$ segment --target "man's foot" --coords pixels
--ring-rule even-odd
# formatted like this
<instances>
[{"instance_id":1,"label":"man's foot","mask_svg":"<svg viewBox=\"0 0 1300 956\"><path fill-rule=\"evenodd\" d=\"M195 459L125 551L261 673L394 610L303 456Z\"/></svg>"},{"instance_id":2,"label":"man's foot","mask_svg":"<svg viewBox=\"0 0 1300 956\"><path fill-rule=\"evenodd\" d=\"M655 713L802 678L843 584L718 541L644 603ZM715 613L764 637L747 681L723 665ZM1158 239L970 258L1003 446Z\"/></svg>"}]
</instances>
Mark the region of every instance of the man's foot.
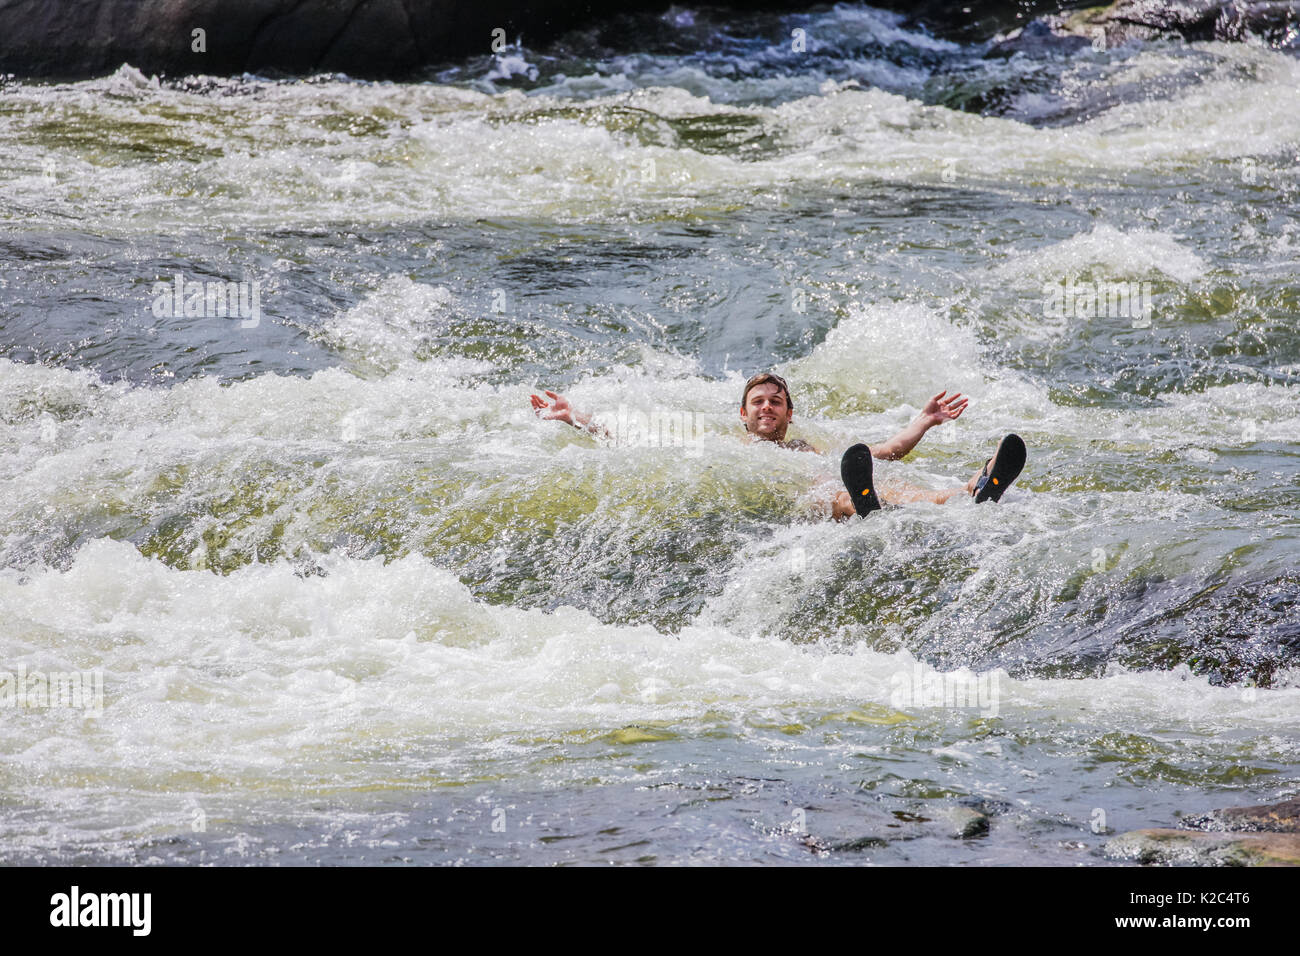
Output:
<instances>
[{"instance_id":1,"label":"man's foot","mask_svg":"<svg viewBox=\"0 0 1300 956\"><path fill-rule=\"evenodd\" d=\"M977 503L989 500L997 502L1022 471L1027 458L1026 446L1021 438L1013 433L1005 436L999 444L994 456L987 461L981 474L976 482L973 494Z\"/></svg>"},{"instance_id":2,"label":"man's foot","mask_svg":"<svg viewBox=\"0 0 1300 956\"><path fill-rule=\"evenodd\" d=\"M864 444L856 444L848 449L843 455L841 465L841 476L858 517L864 517L872 511L880 510L882 506L873 484L873 460L869 447Z\"/></svg>"}]
</instances>

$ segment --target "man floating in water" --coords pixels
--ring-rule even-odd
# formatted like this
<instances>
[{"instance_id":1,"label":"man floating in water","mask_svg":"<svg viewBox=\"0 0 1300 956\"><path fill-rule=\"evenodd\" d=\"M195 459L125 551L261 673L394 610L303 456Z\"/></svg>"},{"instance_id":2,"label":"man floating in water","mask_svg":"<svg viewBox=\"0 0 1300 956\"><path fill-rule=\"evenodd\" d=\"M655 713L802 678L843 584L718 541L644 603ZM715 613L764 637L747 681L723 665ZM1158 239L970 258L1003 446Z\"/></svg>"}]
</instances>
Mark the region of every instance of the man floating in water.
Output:
<instances>
[{"instance_id":1,"label":"man floating in water","mask_svg":"<svg viewBox=\"0 0 1300 956\"><path fill-rule=\"evenodd\" d=\"M922 501L943 504L960 492L974 497L976 502L997 501L1023 469L1027 454L1023 440L1013 433L1004 436L991 458L964 485L936 491L924 489L899 481L890 482L880 495L873 482L873 459L892 460L904 458L931 428L959 418L969 403L958 393L948 397L945 389L931 398L914 421L883 444L870 448L864 444L855 444L842 455L841 476L846 490L837 494L832 504L832 517L843 521L856 514L862 518L885 505ZM751 441L769 441L791 450L818 452L810 443L799 439L784 439L793 416L793 404L786 380L772 373L760 373L746 381L739 412ZM558 420L596 434L610 434L588 414L576 411L564 396L546 390L551 403L534 394L530 397L534 412L549 420Z\"/></svg>"}]
</instances>

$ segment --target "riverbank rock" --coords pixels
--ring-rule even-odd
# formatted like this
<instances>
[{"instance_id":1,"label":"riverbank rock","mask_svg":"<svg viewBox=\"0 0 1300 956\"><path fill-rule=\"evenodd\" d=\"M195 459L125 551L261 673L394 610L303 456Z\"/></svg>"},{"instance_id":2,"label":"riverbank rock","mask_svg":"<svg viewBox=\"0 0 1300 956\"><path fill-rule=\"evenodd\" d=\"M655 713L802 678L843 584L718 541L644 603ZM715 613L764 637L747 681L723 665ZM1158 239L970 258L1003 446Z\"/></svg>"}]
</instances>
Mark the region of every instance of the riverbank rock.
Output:
<instances>
[{"instance_id":1,"label":"riverbank rock","mask_svg":"<svg viewBox=\"0 0 1300 956\"><path fill-rule=\"evenodd\" d=\"M1180 829L1148 829L1128 832L1108 841L1103 850L1108 857L1150 864L1179 865L1300 866L1300 797L1276 804L1221 809L1182 820Z\"/></svg>"},{"instance_id":2,"label":"riverbank rock","mask_svg":"<svg viewBox=\"0 0 1300 956\"><path fill-rule=\"evenodd\" d=\"M1300 833L1300 796L1277 804L1230 808L1215 810L1199 816L1186 818L1181 822L1182 828L1212 831Z\"/></svg>"},{"instance_id":3,"label":"riverbank rock","mask_svg":"<svg viewBox=\"0 0 1300 956\"><path fill-rule=\"evenodd\" d=\"M1107 842L1103 850L1107 857L1146 864L1169 865L1249 866L1300 866L1300 835L1268 833L1217 833L1171 829L1146 829L1125 833Z\"/></svg>"},{"instance_id":4,"label":"riverbank rock","mask_svg":"<svg viewBox=\"0 0 1300 956\"><path fill-rule=\"evenodd\" d=\"M532 0L524 5L511 0L217 0L0 0L0 74L71 79L107 74L126 62L146 74L197 75L346 73L360 78L409 78L423 68L500 51L501 45L525 42L534 50L568 31L623 17L630 25L629 36L642 36L661 19L672 0ZM994 40L988 56L1039 56L1076 52L1103 37L1106 45L1159 37L1232 40L1261 39L1281 49L1300 49L1300 0L1127 0L1082 10L1061 10L1065 0L973 0L959 5L943 0L878 0L873 4L904 15L907 25L967 44ZM818 4L813 0L726 0L720 5L789 15Z\"/></svg>"},{"instance_id":5,"label":"riverbank rock","mask_svg":"<svg viewBox=\"0 0 1300 956\"><path fill-rule=\"evenodd\" d=\"M577 5L569 0L531 0L527 5L508 0L249 0L83 0L51 3L41 0L0 0L0 73L74 79L111 72L125 62L146 73L229 75L247 72L317 73L340 72L367 78L400 77L431 63L492 52L493 30L500 28L502 43L515 44L524 34L530 42L546 39L574 25L617 10L653 6L648 0L595 0Z\"/></svg>"}]
</instances>

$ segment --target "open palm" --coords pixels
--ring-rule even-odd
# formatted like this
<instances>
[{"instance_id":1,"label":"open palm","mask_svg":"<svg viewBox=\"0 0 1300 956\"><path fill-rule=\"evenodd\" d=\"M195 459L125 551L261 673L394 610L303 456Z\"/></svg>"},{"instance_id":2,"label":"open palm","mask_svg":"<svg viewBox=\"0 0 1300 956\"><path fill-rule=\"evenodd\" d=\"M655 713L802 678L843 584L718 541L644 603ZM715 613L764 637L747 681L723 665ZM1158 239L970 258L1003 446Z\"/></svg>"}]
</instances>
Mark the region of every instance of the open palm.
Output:
<instances>
[{"instance_id":1,"label":"open palm","mask_svg":"<svg viewBox=\"0 0 1300 956\"><path fill-rule=\"evenodd\" d=\"M957 419L966 408L969 400L962 398L961 393L957 393L949 397L945 397L946 389L932 397L922 410L922 416L926 418L930 425L937 425Z\"/></svg>"},{"instance_id":2,"label":"open palm","mask_svg":"<svg viewBox=\"0 0 1300 956\"><path fill-rule=\"evenodd\" d=\"M547 420L561 420L571 425L575 424L573 407L565 397L547 389L544 394L553 400L550 404L535 394L530 396L532 406L535 413Z\"/></svg>"}]
</instances>

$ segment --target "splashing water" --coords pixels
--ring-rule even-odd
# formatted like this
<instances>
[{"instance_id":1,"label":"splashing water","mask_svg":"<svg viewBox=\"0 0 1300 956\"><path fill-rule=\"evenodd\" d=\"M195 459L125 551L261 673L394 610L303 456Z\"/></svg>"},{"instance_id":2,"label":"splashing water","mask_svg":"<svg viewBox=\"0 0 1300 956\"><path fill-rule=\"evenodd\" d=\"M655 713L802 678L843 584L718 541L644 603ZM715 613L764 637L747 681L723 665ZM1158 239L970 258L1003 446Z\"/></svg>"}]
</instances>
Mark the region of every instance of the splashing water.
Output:
<instances>
[{"instance_id":1,"label":"splashing water","mask_svg":"<svg viewBox=\"0 0 1300 956\"><path fill-rule=\"evenodd\" d=\"M1296 332L1297 60L1256 46L1154 44L1045 62L982 61L977 50L907 31L894 15L844 6L772 21L728 46L702 14L665 21L688 52L519 49L419 84L144 77L130 68L91 83L0 85L0 470L0 673L102 673L104 712L15 704L0 725L0 859L23 861L658 861L1101 862L1105 831L1169 824L1175 815L1296 792L1300 575L1296 573L1300 339ZM935 489L964 481L1008 430L1029 443L1026 473L998 507L912 505L841 526L818 517L848 444L885 440L943 387L969 395L969 411L881 472ZM747 375L772 367L792 381L793 430L825 455L743 443L737 405ZM619 414L689 421L681 442L603 442L531 414L529 393L556 388L616 430ZM183 282L257 282L264 316L254 328L198 304L157 315L152 288L180 273ZM1144 322L1097 307L1046 314L1045 286L1149 282L1154 306ZM951 841L947 814L963 806L995 820L980 839ZM961 704L931 690L979 688Z\"/></svg>"}]
</instances>

